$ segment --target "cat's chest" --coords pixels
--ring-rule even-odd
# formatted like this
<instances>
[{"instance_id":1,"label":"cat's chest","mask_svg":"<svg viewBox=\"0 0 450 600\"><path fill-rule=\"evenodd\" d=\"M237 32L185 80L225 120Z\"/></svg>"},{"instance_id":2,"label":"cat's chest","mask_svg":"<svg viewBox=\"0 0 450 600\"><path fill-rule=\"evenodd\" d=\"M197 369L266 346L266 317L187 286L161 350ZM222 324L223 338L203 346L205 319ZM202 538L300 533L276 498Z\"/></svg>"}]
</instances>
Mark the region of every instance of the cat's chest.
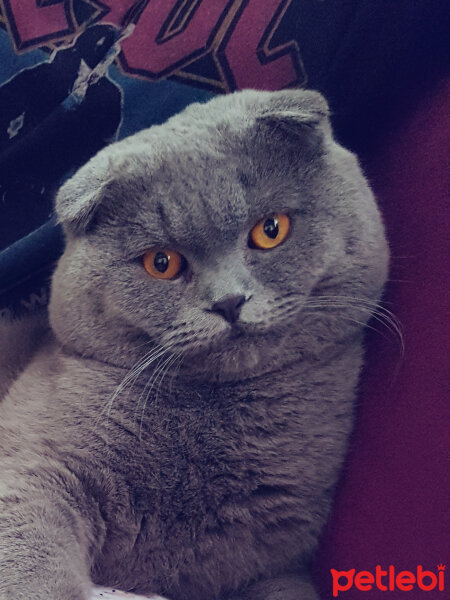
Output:
<instances>
[{"instance_id":1,"label":"cat's chest","mask_svg":"<svg viewBox=\"0 0 450 600\"><path fill-rule=\"evenodd\" d=\"M298 423L292 417L292 408L296 399L287 395L280 401L275 397L258 393L210 391L209 395L194 403L191 398L183 398L183 402L150 406L143 424L139 449L133 460L135 470L131 484L136 505L141 510L149 509L167 523L188 519L205 525L208 519L227 519L228 507L247 506L256 501L259 489L281 488L284 480L291 485L298 469L295 458L290 456L290 468L281 476L279 461L290 454L289 446L298 436Z\"/></svg>"},{"instance_id":2,"label":"cat's chest","mask_svg":"<svg viewBox=\"0 0 450 600\"><path fill-rule=\"evenodd\" d=\"M195 575L199 565L212 560L225 578L236 572L242 559L236 552L236 539L252 568L269 567L273 558L270 548L277 544L300 553L302 544L309 544L309 522L323 519L327 501L321 501L323 481L329 482L328 472L335 470L334 459L327 453L319 460L319 446L327 443L326 420L310 397L307 401L298 394L286 390L281 383L245 392L211 391L211 396L186 397L177 402L148 402L140 438L121 449L115 475L121 486L121 504L111 508L108 526L108 552L102 558L102 565L115 572L119 555L122 564L132 562L137 566L129 576L132 587L143 590L167 590L159 577L167 578L180 564L196 590L201 584L201 570ZM335 446L333 455L337 456L342 452Z\"/></svg>"},{"instance_id":3,"label":"cat's chest","mask_svg":"<svg viewBox=\"0 0 450 600\"><path fill-rule=\"evenodd\" d=\"M160 503L161 511L166 504L170 513L176 510L203 513L205 507L217 506L226 496L248 493L257 483L258 473L258 451L250 449L254 435L253 427L248 422L248 409L240 403L231 407L216 409L211 407L206 410L201 408L191 409L173 407L162 414L159 410L154 416L153 423L146 431L148 438L145 453L148 458L149 476L151 481L156 477L159 483Z\"/></svg>"}]
</instances>

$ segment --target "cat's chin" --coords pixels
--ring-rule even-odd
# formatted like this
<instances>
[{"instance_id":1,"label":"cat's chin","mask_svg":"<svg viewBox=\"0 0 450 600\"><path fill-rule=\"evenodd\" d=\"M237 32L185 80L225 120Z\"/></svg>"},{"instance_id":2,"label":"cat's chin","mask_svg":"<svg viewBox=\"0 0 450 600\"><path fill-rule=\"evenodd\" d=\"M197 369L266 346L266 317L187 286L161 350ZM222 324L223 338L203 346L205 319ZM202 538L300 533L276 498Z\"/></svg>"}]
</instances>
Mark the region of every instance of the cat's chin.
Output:
<instances>
[{"instance_id":1,"label":"cat's chin","mask_svg":"<svg viewBox=\"0 0 450 600\"><path fill-rule=\"evenodd\" d=\"M183 348L185 356L200 357L204 360L206 356L209 356L218 354L222 356L229 353L247 351L249 347L253 346L256 340L263 341L263 336L267 333L266 329L261 329L249 324L243 323L235 323L220 331L212 333L206 337L201 337L195 338Z\"/></svg>"},{"instance_id":2,"label":"cat's chin","mask_svg":"<svg viewBox=\"0 0 450 600\"><path fill-rule=\"evenodd\" d=\"M186 351L183 362L183 370L184 374L197 379L202 379L210 381L234 381L254 377L268 371L280 368L283 362L284 348L284 336L274 335L268 341L267 330L263 336L258 329L245 324L232 325L228 330L208 341L194 346Z\"/></svg>"},{"instance_id":3,"label":"cat's chin","mask_svg":"<svg viewBox=\"0 0 450 600\"><path fill-rule=\"evenodd\" d=\"M192 378L211 382L215 381L220 382L241 380L256 376L260 373L260 358L258 353L254 347L248 347L247 349L235 348L232 350L217 350L201 351L194 355L192 355L185 360L184 369L185 374Z\"/></svg>"}]
</instances>

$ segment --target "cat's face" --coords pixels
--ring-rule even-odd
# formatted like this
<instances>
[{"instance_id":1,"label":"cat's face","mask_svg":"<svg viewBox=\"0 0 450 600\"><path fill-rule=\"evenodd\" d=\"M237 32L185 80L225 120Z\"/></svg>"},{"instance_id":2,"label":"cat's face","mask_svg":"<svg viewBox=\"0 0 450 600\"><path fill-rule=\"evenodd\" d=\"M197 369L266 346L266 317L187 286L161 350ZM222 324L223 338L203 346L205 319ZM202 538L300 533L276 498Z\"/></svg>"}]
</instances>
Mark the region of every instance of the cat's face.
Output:
<instances>
[{"instance_id":1,"label":"cat's face","mask_svg":"<svg viewBox=\"0 0 450 600\"><path fill-rule=\"evenodd\" d=\"M60 339L82 352L128 364L127 347L135 359L135 348L145 343L182 356L193 372L227 378L256 374L261 365L282 360L283 351L310 342L312 348L346 336L356 324L334 313L314 312L312 308L321 291L376 301L385 279L387 255L382 227L373 199L353 156L332 141L324 102L316 93L297 91L272 93L247 91L216 99L205 105L194 105L164 125L147 130L101 152L61 189L56 208L68 234L67 249L55 275L51 310L52 324ZM368 316L359 314L358 323Z\"/></svg>"}]
</instances>

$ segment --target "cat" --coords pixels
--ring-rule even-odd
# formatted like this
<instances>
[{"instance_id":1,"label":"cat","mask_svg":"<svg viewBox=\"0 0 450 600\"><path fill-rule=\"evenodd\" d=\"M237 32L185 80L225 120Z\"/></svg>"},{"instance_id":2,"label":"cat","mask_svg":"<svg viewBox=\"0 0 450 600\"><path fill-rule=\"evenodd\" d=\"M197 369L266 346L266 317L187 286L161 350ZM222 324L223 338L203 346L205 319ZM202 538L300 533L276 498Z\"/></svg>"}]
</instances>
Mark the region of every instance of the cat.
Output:
<instances>
[{"instance_id":1,"label":"cat","mask_svg":"<svg viewBox=\"0 0 450 600\"><path fill-rule=\"evenodd\" d=\"M362 360L365 325L379 301L387 275L388 251L381 216L355 156L333 140L326 102L318 92L302 90L271 92L246 90L192 105L170 120L103 149L63 185L56 198L56 211L66 233L66 248L53 276L49 315L52 330L0 405L0 600L88 600L92 583L144 594L157 593L173 600L318 600L311 576L311 565L331 503L353 425L355 393Z\"/></svg>"}]
</instances>

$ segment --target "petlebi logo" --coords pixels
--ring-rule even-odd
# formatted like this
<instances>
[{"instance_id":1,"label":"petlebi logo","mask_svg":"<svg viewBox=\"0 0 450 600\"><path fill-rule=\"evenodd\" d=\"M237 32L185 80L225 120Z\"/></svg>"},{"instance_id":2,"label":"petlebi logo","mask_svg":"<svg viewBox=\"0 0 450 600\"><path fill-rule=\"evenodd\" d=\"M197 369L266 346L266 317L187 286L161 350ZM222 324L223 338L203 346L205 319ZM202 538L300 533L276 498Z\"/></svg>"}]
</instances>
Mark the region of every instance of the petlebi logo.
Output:
<instances>
[{"instance_id":1,"label":"petlebi logo","mask_svg":"<svg viewBox=\"0 0 450 600\"><path fill-rule=\"evenodd\" d=\"M379 565L376 566L375 571L362 571L356 572L356 568L348 571L330 570L333 582L333 597L337 597L354 587L360 591L368 591L375 589L388 592L391 591L406 591L420 590L424 592L435 591L444 591L445 587L445 571L446 565L442 564L437 564L436 571L425 570L422 565L418 566L415 571L396 571L395 567L391 565L385 569Z\"/></svg>"}]
</instances>

